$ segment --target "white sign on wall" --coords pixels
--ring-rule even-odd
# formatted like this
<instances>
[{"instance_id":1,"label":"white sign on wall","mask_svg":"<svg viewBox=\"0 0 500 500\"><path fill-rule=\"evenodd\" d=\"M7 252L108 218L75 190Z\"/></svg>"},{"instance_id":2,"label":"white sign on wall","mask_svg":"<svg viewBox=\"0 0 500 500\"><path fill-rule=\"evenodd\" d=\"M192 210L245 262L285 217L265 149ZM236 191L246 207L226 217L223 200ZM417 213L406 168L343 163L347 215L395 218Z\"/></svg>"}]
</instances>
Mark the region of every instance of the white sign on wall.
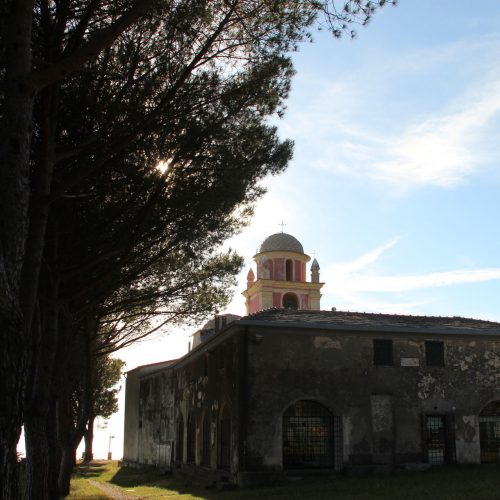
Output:
<instances>
[{"instance_id":1,"label":"white sign on wall","mask_svg":"<svg viewBox=\"0 0 500 500\"><path fill-rule=\"evenodd\" d=\"M410 367L415 366L419 366L419 358L401 358L401 366L406 366Z\"/></svg>"}]
</instances>

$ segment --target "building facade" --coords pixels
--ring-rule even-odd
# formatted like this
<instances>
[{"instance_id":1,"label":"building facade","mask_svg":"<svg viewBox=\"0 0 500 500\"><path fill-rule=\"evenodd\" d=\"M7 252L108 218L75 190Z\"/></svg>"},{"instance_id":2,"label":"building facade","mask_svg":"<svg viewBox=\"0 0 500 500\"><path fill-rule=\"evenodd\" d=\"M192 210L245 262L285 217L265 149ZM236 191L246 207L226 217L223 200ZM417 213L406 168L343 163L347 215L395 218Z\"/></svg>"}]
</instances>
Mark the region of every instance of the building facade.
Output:
<instances>
[{"instance_id":1,"label":"building facade","mask_svg":"<svg viewBox=\"0 0 500 500\"><path fill-rule=\"evenodd\" d=\"M129 372L127 380L124 461L131 463L152 463L214 481L228 481L242 485L271 481L290 471L388 470L425 464L500 462L500 324L472 319L392 315L301 309L298 302L289 307L265 309L215 328L184 357L166 365L149 365ZM287 284L279 283L274 286L288 294ZM162 459L168 446L170 453L168 462ZM275 260L268 268L280 269Z\"/></svg>"}]
</instances>

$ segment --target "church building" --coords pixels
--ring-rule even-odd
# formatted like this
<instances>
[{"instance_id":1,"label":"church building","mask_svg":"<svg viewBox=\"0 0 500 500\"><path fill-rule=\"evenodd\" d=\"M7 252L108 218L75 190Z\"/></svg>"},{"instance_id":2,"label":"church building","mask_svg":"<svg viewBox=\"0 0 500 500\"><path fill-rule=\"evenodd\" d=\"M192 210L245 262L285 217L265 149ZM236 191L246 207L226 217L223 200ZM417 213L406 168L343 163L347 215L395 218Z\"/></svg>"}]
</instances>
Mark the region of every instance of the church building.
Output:
<instances>
[{"instance_id":1,"label":"church building","mask_svg":"<svg viewBox=\"0 0 500 500\"><path fill-rule=\"evenodd\" d=\"M448 463L500 463L500 323L457 317L433 317L320 310L321 284L318 261L313 260L307 277L307 263L311 260L296 237L280 232L265 239L254 257L257 271L249 270L245 292L247 314L244 318L228 315L215 318L194 335L192 350L180 359L135 368L127 373L125 419L124 464L154 464L211 484L227 482L242 486L272 482L285 474L328 473L344 470L355 473L419 468Z\"/></svg>"}]
</instances>

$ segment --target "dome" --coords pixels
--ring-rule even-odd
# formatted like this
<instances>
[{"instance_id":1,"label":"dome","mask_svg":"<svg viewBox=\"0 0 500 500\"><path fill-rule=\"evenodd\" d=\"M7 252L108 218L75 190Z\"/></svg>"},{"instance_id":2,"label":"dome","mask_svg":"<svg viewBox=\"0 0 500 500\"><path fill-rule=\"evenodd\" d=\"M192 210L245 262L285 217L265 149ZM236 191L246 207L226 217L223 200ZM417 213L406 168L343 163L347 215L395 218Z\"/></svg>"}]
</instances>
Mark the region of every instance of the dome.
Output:
<instances>
[{"instance_id":1,"label":"dome","mask_svg":"<svg viewBox=\"0 0 500 500\"><path fill-rule=\"evenodd\" d=\"M287 251L299 253L303 254L304 253L302 244L293 236L285 233L276 233L266 238L261 245L258 251L258 253L277 251Z\"/></svg>"}]
</instances>

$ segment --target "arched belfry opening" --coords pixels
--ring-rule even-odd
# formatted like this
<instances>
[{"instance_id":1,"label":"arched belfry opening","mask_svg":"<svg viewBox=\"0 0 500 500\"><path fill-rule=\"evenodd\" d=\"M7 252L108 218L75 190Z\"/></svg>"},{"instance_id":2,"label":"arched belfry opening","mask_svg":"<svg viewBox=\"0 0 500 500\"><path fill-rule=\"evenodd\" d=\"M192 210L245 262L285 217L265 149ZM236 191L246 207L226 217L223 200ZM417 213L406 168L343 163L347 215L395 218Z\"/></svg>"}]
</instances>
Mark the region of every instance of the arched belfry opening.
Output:
<instances>
[{"instance_id":1,"label":"arched belfry opening","mask_svg":"<svg viewBox=\"0 0 500 500\"><path fill-rule=\"evenodd\" d=\"M283 308L288 309L292 309L297 310L299 306L297 296L293 293L286 293L283 297Z\"/></svg>"},{"instance_id":2,"label":"arched belfry opening","mask_svg":"<svg viewBox=\"0 0 500 500\"><path fill-rule=\"evenodd\" d=\"M500 401L493 401L486 406L479 414L480 445L481 455L481 463L500 463Z\"/></svg>"}]
</instances>

